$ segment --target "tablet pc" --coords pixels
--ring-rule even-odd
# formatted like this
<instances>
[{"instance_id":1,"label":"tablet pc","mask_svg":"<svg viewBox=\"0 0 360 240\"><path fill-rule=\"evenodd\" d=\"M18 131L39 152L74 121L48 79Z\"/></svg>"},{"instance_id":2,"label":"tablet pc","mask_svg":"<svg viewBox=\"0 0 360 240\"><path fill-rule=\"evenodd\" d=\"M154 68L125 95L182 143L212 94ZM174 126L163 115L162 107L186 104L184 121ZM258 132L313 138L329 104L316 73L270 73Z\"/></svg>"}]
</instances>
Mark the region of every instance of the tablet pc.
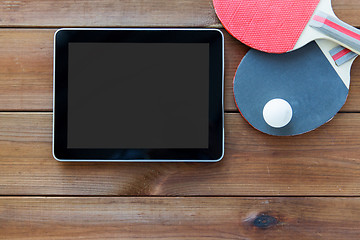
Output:
<instances>
[{"instance_id":1,"label":"tablet pc","mask_svg":"<svg viewBox=\"0 0 360 240\"><path fill-rule=\"evenodd\" d=\"M161 161L182 162L212 162L221 160L224 153L224 109L223 105L224 45L223 34L217 29L68 29L58 29L54 36L54 90L53 157L60 161L130 161L153 162Z\"/></svg>"}]
</instances>

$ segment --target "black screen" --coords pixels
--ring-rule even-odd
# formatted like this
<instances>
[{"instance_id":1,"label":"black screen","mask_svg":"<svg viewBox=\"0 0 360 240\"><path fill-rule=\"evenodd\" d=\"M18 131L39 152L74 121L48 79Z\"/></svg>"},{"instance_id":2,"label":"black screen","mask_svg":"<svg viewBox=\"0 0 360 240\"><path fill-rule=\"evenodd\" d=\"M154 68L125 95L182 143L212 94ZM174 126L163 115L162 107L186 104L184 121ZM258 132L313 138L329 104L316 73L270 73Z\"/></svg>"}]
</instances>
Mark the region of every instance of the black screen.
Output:
<instances>
[{"instance_id":1,"label":"black screen","mask_svg":"<svg viewBox=\"0 0 360 240\"><path fill-rule=\"evenodd\" d=\"M192 148L209 148L209 43L69 43L68 88L68 123L67 148L123 148L127 149Z\"/></svg>"}]
</instances>

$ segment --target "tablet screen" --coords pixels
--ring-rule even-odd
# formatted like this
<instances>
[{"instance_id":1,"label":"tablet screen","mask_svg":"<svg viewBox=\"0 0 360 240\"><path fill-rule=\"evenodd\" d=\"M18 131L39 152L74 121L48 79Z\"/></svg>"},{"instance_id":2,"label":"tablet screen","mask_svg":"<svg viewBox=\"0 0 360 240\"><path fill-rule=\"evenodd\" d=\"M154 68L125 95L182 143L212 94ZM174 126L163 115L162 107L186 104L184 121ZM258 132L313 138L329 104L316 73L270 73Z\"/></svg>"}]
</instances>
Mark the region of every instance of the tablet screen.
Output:
<instances>
[{"instance_id":1,"label":"tablet screen","mask_svg":"<svg viewBox=\"0 0 360 240\"><path fill-rule=\"evenodd\" d=\"M105 149L110 148L115 149L193 149L205 149L209 147L209 43L123 43L69 42L68 47L68 113L67 144L68 148L94 149L98 148Z\"/></svg>"}]
</instances>

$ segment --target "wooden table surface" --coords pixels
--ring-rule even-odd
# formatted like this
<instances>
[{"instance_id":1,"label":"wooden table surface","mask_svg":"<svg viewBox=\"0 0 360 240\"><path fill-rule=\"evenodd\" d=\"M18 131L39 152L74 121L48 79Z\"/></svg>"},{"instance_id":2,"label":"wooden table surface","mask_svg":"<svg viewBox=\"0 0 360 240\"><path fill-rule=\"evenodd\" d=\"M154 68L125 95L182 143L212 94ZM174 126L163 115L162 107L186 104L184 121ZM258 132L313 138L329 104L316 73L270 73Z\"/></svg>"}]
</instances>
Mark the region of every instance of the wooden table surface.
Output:
<instances>
[{"instance_id":1,"label":"wooden table surface","mask_svg":"<svg viewBox=\"0 0 360 240\"><path fill-rule=\"evenodd\" d=\"M0 203L0 239L233 239L360 239L360 62L356 60L351 73L352 81L348 101L339 114L329 123L313 132L298 137L273 137L260 133L247 124L236 109L232 94L232 80L237 66L249 48L232 38L225 30L225 108L226 147L224 159L218 163L62 163L54 160L51 153L52 127L52 79L53 35L58 27L200 27L223 28L214 12L211 0L76 0L9 0L0 2ZM341 19L355 26L360 26L360 0L333 0L334 9Z\"/></svg>"}]
</instances>

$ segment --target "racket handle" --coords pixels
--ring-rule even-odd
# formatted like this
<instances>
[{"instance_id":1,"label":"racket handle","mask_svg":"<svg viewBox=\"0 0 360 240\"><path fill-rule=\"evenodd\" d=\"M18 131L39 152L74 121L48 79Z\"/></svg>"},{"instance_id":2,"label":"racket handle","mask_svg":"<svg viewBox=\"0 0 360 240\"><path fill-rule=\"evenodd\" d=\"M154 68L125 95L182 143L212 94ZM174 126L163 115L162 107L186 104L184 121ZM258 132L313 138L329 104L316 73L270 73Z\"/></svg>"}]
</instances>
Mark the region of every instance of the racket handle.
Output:
<instances>
[{"instance_id":1,"label":"racket handle","mask_svg":"<svg viewBox=\"0 0 360 240\"><path fill-rule=\"evenodd\" d=\"M345 47L360 55L360 30L342 21L335 17L320 11L317 11L314 15L310 22L310 26L314 28L333 39L340 44Z\"/></svg>"},{"instance_id":2,"label":"racket handle","mask_svg":"<svg viewBox=\"0 0 360 240\"><path fill-rule=\"evenodd\" d=\"M339 45L339 46L336 47L330 50L329 52L332 58L338 67L353 59L358 56L358 55L350 50Z\"/></svg>"}]
</instances>

